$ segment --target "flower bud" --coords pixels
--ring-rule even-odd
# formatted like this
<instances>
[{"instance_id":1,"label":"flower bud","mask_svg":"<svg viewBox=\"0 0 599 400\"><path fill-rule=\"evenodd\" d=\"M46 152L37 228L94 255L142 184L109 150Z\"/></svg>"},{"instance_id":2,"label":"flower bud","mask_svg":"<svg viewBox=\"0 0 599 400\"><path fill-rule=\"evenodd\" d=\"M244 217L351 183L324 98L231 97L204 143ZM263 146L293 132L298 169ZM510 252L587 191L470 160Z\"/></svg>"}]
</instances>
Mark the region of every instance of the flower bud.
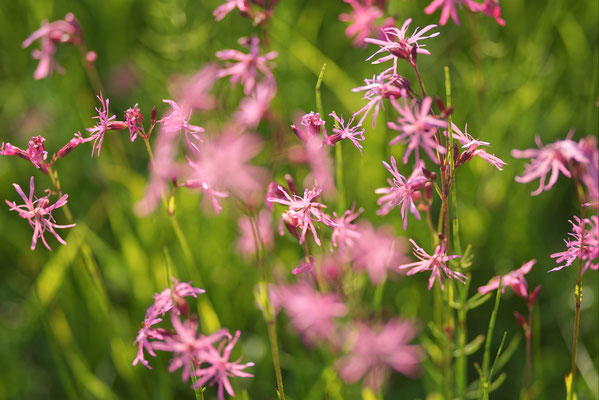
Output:
<instances>
[{"instance_id":1,"label":"flower bud","mask_svg":"<svg viewBox=\"0 0 599 400\"><path fill-rule=\"evenodd\" d=\"M529 296L528 298L528 302L531 304L535 302L538 297L542 285L540 285L536 287Z\"/></svg>"},{"instance_id":2,"label":"flower bud","mask_svg":"<svg viewBox=\"0 0 599 400\"><path fill-rule=\"evenodd\" d=\"M519 325L526 331L528 329L528 325L525 318L519 313L516 311L514 311L514 316Z\"/></svg>"},{"instance_id":3,"label":"flower bud","mask_svg":"<svg viewBox=\"0 0 599 400\"><path fill-rule=\"evenodd\" d=\"M56 154L57 158L63 158L75 148L80 144L84 142L84 140L81 136L80 132L78 132L68 143L59 150Z\"/></svg>"},{"instance_id":4,"label":"flower bud","mask_svg":"<svg viewBox=\"0 0 599 400\"><path fill-rule=\"evenodd\" d=\"M157 107L154 105L151 111L151 124L152 126L156 124L157 116Z\"/></svg>"}]
</instances>

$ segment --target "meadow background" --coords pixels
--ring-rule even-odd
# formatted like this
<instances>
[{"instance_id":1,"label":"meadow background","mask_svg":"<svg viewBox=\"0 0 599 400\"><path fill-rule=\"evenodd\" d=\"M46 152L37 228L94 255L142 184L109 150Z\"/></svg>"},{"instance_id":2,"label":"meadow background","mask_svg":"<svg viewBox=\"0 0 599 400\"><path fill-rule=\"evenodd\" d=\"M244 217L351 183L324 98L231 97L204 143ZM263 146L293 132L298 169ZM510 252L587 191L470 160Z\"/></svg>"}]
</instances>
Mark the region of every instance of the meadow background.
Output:
<instances>
[{"instance_id":1,"label":"meadow background","mask_svg":"<svg viewBox=\"0 0 599 400\"><path fill-rule=\"evenodd\" d=\"M100 158L90 158L90 146L82 146L56 165L78 227L64 233L69 246L53 243L53 252L29 249L32 232L28 224L1 204L0 213L0 399L194 399L194 394L178 375L168 373L166 354L152 360L153 370L130 366L137 350L132 344L153 294L166 286L164 247L174 262L171 274L205 289L222 325L243 331L237 353L256 364L253 379L236 379L238 398L274 399L275 382L265 324L253 301L253 286L258 280L258 269L235 251L238 210L229 202L219 217L201 210L197 193L183 190L178 195L175 213L192 247L193 264L186 261L163 210L139 219L132 208L143 195L148 174L146 153L141 142L130 143L126 132L108 133ZM529 194L537 185L515 183L526 162L510 157L510 150L534 147L534 136L539 134L545 144L563 138L574 128L574 139L598 133L598 1L501 1L504 28L488 17L476 16L476 28L465 11L460 12L461 27L449 22L437 38L426 41L430 56L419 56L419 66L428 92L444 97L443 66L450 66L455 122L492 145L491 151L508 163L502 172L476 159L461 170L457 180L458 208L462 244L471 243L475 255L471 291L493 276L507 272L536 257L537 263L527 278L530 286L543 285L535 315L533 380L540 400L565 397L564 375L569 371L576 275L574 269L546 274L555 264L548 255L561 250L573 215L578 212L573 181L561 177L553 189L533 198ZM31 76L37 63L20 43L46 19L55 20L72 11L81 24L87 46L98 53L97 67L113 112L119 116L136 102L146 117L154 104L162 112L176 76L193 75L205 62L216 61L215 51L238 47L237 39L259 31L235 12L217 24L211 14L220 1L160 0L0 1L0 140L24 146L32 135L43 135L50 154L66 143L73 133L91 126L97 104L75 48L60 45L56 56L67 71L36 82ZM375 48L353 48L337 15L350 9L340 0L280 0L268 28L271 48L279 53L274 71L279 89L271 107L285 124L257 128L267 144L257 161L271 165L275 137L290 143L296 139L286 123L294 122L297 115L315 109L314 88L322 63L327 63L322 90L323 109L347 115L363 106L361 95L350 91L381 68L364 61ZM428 236L424 224L411 221L405 233L397 210L384 217L377 216L375 188L384 186L387 173L380 162L401 154L401 146L387 147L390 136L381 120L374 130L367 119L363 157L351 144L343 143L347 199L365 208L364 217L376 224L391 223L398 235L424 242ZM286 315L278 319L285 390L289 399L360 398L360 384L342 385L319 349L306 348L299 337L288 329ZM578 382L579 400L598 397L599 334L597 271L584 275ZM491 398L516 399L522 386L525 352L522 332L512 312L525 313L525 304L508 290L500 305L494 348L505 330L508 341L520 340L518 349L503 369L507 379ZM423 276L388 280L383 297L385 313L426 320L432 315L432 301ZM12 182L25 187L33 174L39 190L50 185L49 178L22 159L0 156L0 199L17 200ZM393 373L386 399L435 398L426 375L416 381ZM427 17L423 11L428 2L402 0L389 2L387 11L401 21L412 16L412 28L438 22L438 13ZM288 280L302 250L288 237L276 237L277 256L270 260L276 273ZM486 332L492 300L469 315L469 339ZM196 119L208 131L224 121L237 104L229 99L208 119ZM88 271L80 261L80 234L84 235L96 267ZM213 93L234 99L242 93L221 80ZM482 350L470 357L470 382L477 377L473 362L481 362ZM402 71L416 86L414 76L406 63ZM290 169L280 166L272 177L280 178Z\"/></svg>"}]
</instances>

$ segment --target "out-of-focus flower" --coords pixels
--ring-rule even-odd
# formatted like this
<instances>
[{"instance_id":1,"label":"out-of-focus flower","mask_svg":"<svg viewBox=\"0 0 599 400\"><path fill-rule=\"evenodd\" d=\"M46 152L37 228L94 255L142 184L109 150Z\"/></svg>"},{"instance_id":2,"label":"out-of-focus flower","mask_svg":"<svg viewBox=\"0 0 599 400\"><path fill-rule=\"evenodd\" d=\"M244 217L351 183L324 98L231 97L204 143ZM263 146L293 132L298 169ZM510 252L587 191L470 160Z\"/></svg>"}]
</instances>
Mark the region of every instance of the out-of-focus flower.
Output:
<instances>
[{"instance_id":1,"label":"out-of-focus flower","mask_svg":"<svg viewBox=\"0 0 599 400\"><path fill-rule=\"evenodd\" d=\"M236 8L240 10L240 12L244 13L248 11L250 6L247 0L226 0L226 2L217 7L213 13L216 21L222 20L225 16Z\"/></svg>"},{"instance_id":2,"label":"out-of-focus flower","mask_svg":"<svg viewBox=\"0 0 599 400\"><path fill-rule=\"evenodd\" d=\"M399 270L410 269L406 275L411 275L429 270L431 271L428 288L430 290L433 286L435 280L438 280L443 290L442 275L444 274L446 278L450 278L455 279L465 284L467 279L466 276L449 268L446 264L450 260L461 257L460 255L446 255L445 245L444 241L436 247L434 254L432 256L425 252L422 248L417 245L413 239L409 239L414 247L413 254L421 261L419 261L398 266Z\"/></svg>"},{"instance_id":3,"label":"out-of-focus flower","mask_svg":"<svg viewBox=\"0 0 599 400\"><path fill-rule=\"evenodd\" d=\"M397 75L397 59L405 59L412 65L416 65L416 61L412 54L414 46L417 53L430 55L430 52L423 48L425 45L418 43L422 40L438 36L439 32L433 33L427 36L422 36L427 32L436 27L437 25L428 25L421 30L416 29L410 37L406 37L407 30L412 20L410 17L404 23L400 29L393 27L382 29L385 37L383 40L376 38L366 38L365 42L379 45L381 48L368 58L367 61L373 58L383 52L389 53L378 58L371 63L377 64L393 60L393 67L385 71L392 71Z\"/></svg>"},{"instance_id":4,"label":"out-of-focus flower","mask_svg":"<svg viewBox=\"0 0 599 400\"><path fill-rule=\"evenodd\" d=\"M23 48L29 47L36 40L40 40L40 50L34 50L32 54L33 58L40 60L33 76L37 80L47 77L54 69L61 73L65 71L56 61L54 57L56 50L56 43L64 43L79 44L81 41L82 33L79 25L73 14L68 13L63 20L54 21L50 23L46 20L43 21L41 27L26 38L22 45Z\"/></svg>"},{"instance_id":5,"label":"out-of-focus flower","mask_svg":"<svg viewBox=\"0 0 599 400\"><path fill-rule=\"evenodd\" d=\"M478 292L483 295L484 295L495 290L499 287L500 278L502 283L502 294L507 286L511 287L517 295L525 299L528 299L528 287L527 282L524 276L531 270L536 261L535 258L523 264L521 267L502 276L495 276L485 285L478 288Z\"/></svg>"},{"instance_id":6,"label":"out-of-focus flower","mask_svg":"<svg viewBox=\"0 0 599 400\"><path fill-rule=\"evenodd\" d=\"M516 150L512 150L511 155L516 158L530 158L531 162L526 166L523 174L514 179L520 183L527 183L539 178L539 187L530 194L534 196L540 194L543 190L548 191L556 182L560 172L569 179L572 175L568 168L568 164L572 162L586 163L587 159L577 143L571 139L572 132L570 132L567 138L544 146L540 140L539 136L534 137L539 149ZM551 175L547 184L546 183L547 176L551 171Z\"/></svg>"},{"instance_id":7,"label":"out-of-focus flower","mask_svg":"<svg viewBox=\"0 0 599 400\"><path fill-rule=\"evenodd\" d=\"M167 134L174 134L183 131L185 136L187 145L192 149L199 151L197 142L203 142L200 133L204 132L203 128L189 123L192 111L190 107L182 107L174 101L170 100L164 100L162 101L170 105L172 109L171 113L164 117L161 121L163 129Z\"/></svg>"},{"instance_id":8,"label":"out-of-focus flower","mask_svg":"<svg viewBox=\"0 0 599 400\"><path fill-rule=\"evenodd\" d=\"M378 284L384 281L388 270L394 270L403 262L407 261L404 255L404 242L398 238L394 237L391 230L384 226L376 229L370 224L366 222L357 223L357 232L361 237L355 244L352 249L353 267L357 270L364 270L368 272L370 279L374 284Z\"/></svg>"},{"instance_id":9,"label":"out-of-focus flower","mask_svg":"<svg viewBox=\"0 0 599 400\"><path fill-rule=\"evenodd\" d=\"M196 369L194 374L198 379L194 386L195 388L199 388L210 382L210 386L217 384L217 396L218 400L224 400L224 390L231 396L235 395L228 377L253 377L253 375L242 370L255 365L252 361L244 364L240 363L240 360L230 361L231 353L240 336L240 331L236 331L235 335L231 341L230 335L224 339L229 341L223 349L224 342L219 343L218 350L211 346L202 354L201 361L202 364L209 364L208 367Z\"/></svg>"},{"instance_id":10,"label":"out-of-focus flower","mask_svg":"<svg viewBox=\"0 0 599 400\"><path fill-rule=\"evenodd\" d=\"M104 100L102 93L97 97L101 104L101 108L96 107L95 109L98 114L97 116L91 117L98 120L95 126L91 128L85 128L91 135L85 139L85 143L93 140L92 153L93 158L94 150L97 150L97 156L99 157L105 133L110 130L123 130L127 128L126 122L118 121L113 121L116 119L116 115L109 116L109 99Z\"/></svg>"},{"instance_id":11,"label":"out-of-focus flower","mask_svg":"<svg viewBox=\"0 0 599 400\"><path fill-rule=\"evenodd\" d=\"M408 145L402 159L403 163L406 164L411 153L415 151L416 164L420 161L420 148L425 151L431 160L438 164L439 162L436 152L444 154L446 152L444 147L437 142L434 136L437 128L442 128L447 126L446 122L429 115L431 109L432 99L426 96L421 105L413 101L409 104L404 100L402 106L392 97L391 102L400 115L396 123L392 122L388 122L389 128L402 132L390 141L390 145L401 143Z\"/></svg>"},{"instance_id":12,"label":"out-of-focus flower","mask_svg":"<svg viewBox=\"0 0 599 400\"><path fill-rule=\"evenodd\" d=\"M273 51L260 56L259 47L259 39L256 37L244 38L239 39L239 44L247 48L250 52L246 54L236 50L224 50L216 52L216 56L222 60L234 60L226 64L225 68L218 71L219 78L230 76L231 84L240 83L244 86L244 94L249 95L254 90L258 76L258 72L261 72L267 80L275 80L270 70L272 62L277 56L277 52Z\"/></svg>"},{"instance_id":13,"label":"out-of-focus flower","mask_svg":"<svg viewBox=\"0 0 599 400\"><path fill-rule=\"evenodd\" d=\"M330 217L321 210L327 206L314 200L322 193L321 187L315 187L311 189L305 189L303 198L295 193L291 197L284 188L279 185L279 190L286 197L283 199L276 197L268 198L268 201L288 206L288 210L282 213L279 225L279 231L282 237L284 233L282 225L284 222L290 232L299 239L299 244L303 244L308 230L312 232L315 241L320 247L321 243L318 237L314 222L322 222L326 225L331 226L335 226ZM298 234L297 230L301 231Z\"/></svg>"},{"instance_id":14,"label":"out-of-focus flower","mask_svg":"<svg viewBox=\"0 0 599 400\"><path fill-rule=\"evenodd\" d=\"M336 124L333 129L334 134L328 137L329 144L332 145L343 139L349 139L359 150L362 155L363 146L359 142L365 140L364 133L364 129L361 129L361 125L351 126L354 120L354 115L351 119L346 125L345 123L342 114L339 118L334 111L328 115L332 116L335 120Z\"/></svg>"},{"instance_id":15,"label":"out-of-focus flower","mask_svg":"<svg viewBox=\"0 0 599 400\"><path fill-rule=\"evenodd\" d=\"M588 137L580 139L579 146L587 160L587 162L583 164L583 170L581 175L581 179L587 189L587 203L583 204L583 206L592 206L597 209L599 206L599 150L597 146L597 139L593 136L588 136Z\"/></svg>"},{"instance_id":16,"label":"out-of-focus flower","mask_svg":"<svg viewBox=\"0 0 599 400\"><path fill-rule=\"evenodd\" d=\"M216 102L215 98L209 93L213 86L217 78L219 67L213 63L209 63L204 66L196 73L193 76L179 79L176 80L174 91L177 102L183 109L202 110L210 110L215 106Z\"/></svg>"},{"instance_id":17,"label":"out-of-focus flower","mask_svg":"<svg viewBox=\"0 0 599 400\"><path fill-rule=\"evenodd\" d=\"M322 143L328 143L328 137L325 126L325 121L321 119L319 113L314 113L313 111L309 113L304 115L301 119L300 125L304 126L305 130L292 123L291 128L295 134L302 142L307 143L310 138L319 138ZM324 137L320 137L321 133Z\"/></svg>"},{"instance_id":18,"label":"out-of-focus flower","mask_svg":"<svg viewBox=\"0 0 599 400\"><path fill-rule=\"evenodd\" d=\"M565 264L554 268L548 272L557 271L570 266L577 258L584 262L583 269L584 273L589 267L593 270L599 269L599 262L595 262L599 256L599 217L595 215L589 218L581 219L574 215L575 222L570 221L573 227L572 232L568 234L573 238L564 240L567 248L566 251L552 254L551 257L556 259L556 264L564 263ZM587 229L587 224L590 227Z\"/></svg>"},{"instance_id":19,"label":"out-of-focus flower","mask_svg":"<svg viewBox=\"0 0 599 400\"><path fill-rule=\"evenodd\" d=\"M258 245L256 242L259 238L260 245L264 247L264 250L271 250L274 244L274 235L272 225L272 216L267 210L261 210L259 214L255 217L253 223L249 216L243 216L238 219L238 227L240 232L240 236L237 241L237 247L242 254L251 255L256 253L258 249Z\"/></svg>"},{"instance_id":20,"label":"out-of-focus flower","mask_svg":"<svg viewBox=\"0 0 599 400\"><path fill-rule=\"evenodd\" d=\"M307 282L302 282L292 285L281 285L271 287L270 294L273 305L277 311L284 307L291 320L291 323L303 337L307 343L313 344L319 341L334 341L337 334L334 322L335 318L343 317L347 312L347 307L342 303L337 295L333 294L322 294L317 292Z\"/></svg>"},{"instance_id":21,"label":"out-of-focus flower","mask_svg":"<svg viewBox=\"0 0 599 400\"><path fill-rule=\"evenodd\" d=\"M452 124L452 132L453 138L457 140L461 144L463 149L465 149L460 158L461 165L462 164L470 160L473 156L477 156L488 162L494 166L499 170L502 170L504 165L507 165L504 161L492 154L487 153L484 149L480 148L482 146L489 146L489 142L484 142L473 138L467 131L467 124L463 133L455 124ZM444 135L448 136L448 131L444 131Z\"/></svg>"},{"instance_id":22,"label":"out-of-focus flower","mask_svg":"<svg viewBox=\"0 0 599 400\"><path fill-rule=\"evenodd\" d=\"M382 327L376 327L372 328L363 323L359 323L354 326L354 332L349 332L349 343L350 349L349 354L341 358L337 364L341 377L349 383L353 383L365 376L364 385L379 391L389 368L409 377L414 378L419 374L422 352L419 346L408 344L416 336L417 330L412 323L395 318L389 321Z\"/></svg>"},{"instance_id":23,"label":"out-of-focus flower","mask_svg":"<svg viewBox=\"0 0 599 400\"><path fill-rule=\"evenodd\" d=\"M368 100L367 104L361 109L354 113L353 117L362 114L362 116L356 125L361 126L363 122L372 109L374 108L373 118L373 129L376 125L376 121L380 107L384 109L383 99L388 98L392 98L409 97L412 92L409 81L405 77L384 73L377 75L373 75L373 79L364 79L366 85L352 89L353 92L365 91L363 99Z\"/></svg>"},{"instance_id":24,"label":"out-of-focus flower","mask_svg":"<svg viewBox=\"0 0 599 400\"><path fill-rule=\"evenodd\" d=\"M420 215L415 203L421 198L420 189L421 191L428 180L422 173L423 163L418 163L409 178L407 179L398 172L397 165L394 157L391 155L391 165L383 161L384 166L392 175L394 179L386 179L390 187L376 189L374 193L384 195L376 201L380 208L377 212L378 215L387 215L394 206L400 206L403 223L403 229L406 230L408 223L408 211L414 215L419 221Z\"/></svg>"},{"instance_id":25,"label":"out-of-focus flower","mask_svg":"<svg viewBox=\"0 0 599 400\"><path fill-rule=\"evenodd\" d=\"M373 4L373 0L343 0L352 7L352 13L339 14L339 19L344 22L348 22L351 24L346 28L345 35L350 38L354 36L354 46L364 46L364 40L369 36L377 32L376 20L383 16L383 12L380 8Z\"/></svg>"},{"instance_id":26,"label":"out-of-focus flower","mask_svg":"<svg viewBox=\"0 0 599 400\"><path fill-rule=\"evenodd\" d=\"M130 139L132 143L136 138L138 133L143 133L144 128L143 127L143 116L137 104L135 104L134 107L128 109L125 113L125 122L130 133Z\"/></svg>"},{"instance_id":27,"label":"out-of-focus flower","mask_svg":"<svg viewBox=\"0 0 599 400\"><path fill-rule=\"evenodd\" d=\"M271 100L272 100L276 93L276 85L274 80L266 80L256 84L254 92L249 96L242 99L239 108L234 115L236 122L251 129L257 127L262 118L269 109Z\"/></svg>"},{"instance_id":28,"label":"out-of-focus flower","mask_svg":"<svg viewBox=\"0 0 599 400\"><path fill-rule=\"evenodd\" d=\"M31 250L35 249L39 237L47 249L52 250L45 239L44 232L50 232L61 244L66 245L66 243L58 234L55 229L73 228L76 224L62 225L57 225L52 215L52 211L63 206L67 203L68 194L64 195L55 203L50 206L49 195L38 198L34 196L35 187L34 186L34 177L32 176L30 180L30 192L28 198L17 183L12 185L26 204L18 205L14 202L6 201L11 211L16 211L21 218L27 219L34 231L31 246Z\"/></svg>"},{"instance_id":29,"label":"out-of-focus flower","mask_svg":"<svg viewBox=\"0 0 599 400\"><path fill-rule=\"evenodd\" d=\"M336 212L333 212L333 223L335 224L331 239L330 251L333 252L333 247L346 248L352 248L361 237L360 233L352 223L365 209L361 208L355 211L355 204L353 204L351 209L347 210L339 217Z\"/></svg>"},{"instance_id":30,"label":"out-of-focus flower","mask_svg":"<svg viewBox=\"0 0 599 400\"><path fill-rule=\"evenodd\" d=\"M484 0L482 4L477 3L471 0L465 0L465 2L472 12L483 12L486 16L493 17L500 26L505 26L505 21L501 17L501 9L498 0Z\"/></svg>"},{"instance_id":31,"label":"out-of-focus flower","mask_svg":"<svg viewBox=\"0 0 599 400\"><path fill-rule=\"evenodd\" d=\"M447 22L450 16L456 25L460 25L457 14L456 6L462 2L459 0L433 0L424 10L426 14L430 14L434 13L437 9L442 8L439 24L444 26Z\"/></svg>"},{"instance_id":32,"label":"out-of-focus flower","mask_svg":"<svg viewBox=\"0 0 599 400\"><path fill-rule=\"evenodd\" d=\"M329 196L333 196L336 192L335 184L332 172L332 161L330 156L328 147L324 145L326 143L316 136L311 136L304 145L305 153L313 181L310 181L308 176L305 185L306 186L312 185L321 187L325 195Z\"/></svg>"}]
</instances>

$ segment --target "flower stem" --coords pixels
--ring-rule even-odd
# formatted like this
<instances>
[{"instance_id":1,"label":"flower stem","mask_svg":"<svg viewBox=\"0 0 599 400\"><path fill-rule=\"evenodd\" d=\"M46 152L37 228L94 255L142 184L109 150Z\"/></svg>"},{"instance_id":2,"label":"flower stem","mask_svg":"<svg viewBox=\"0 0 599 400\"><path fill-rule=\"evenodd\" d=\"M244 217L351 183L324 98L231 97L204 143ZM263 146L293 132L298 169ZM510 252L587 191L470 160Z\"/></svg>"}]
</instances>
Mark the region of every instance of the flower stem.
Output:
<instances>
[{"instance_id":1,"label":"flower stem","mask_svg":"<svg viewBox=\"0 0 599 400\"><path fill-rule=\"evenodd\" d=\"M576 364L577 348L579 327L580 317L580 309L582 298L582 278L583 262L579 257L579 262L578 277L575 290L576 309L575 314L574 331L572 351L572 359L570 375L573 388L568 394L568 400L572 399L575 393L574 386L576 371ZM581 242L583 242L583 238L581 236ZM581 235L584 235L584 229Z\"/></svg>"},{"instance_id":2,"label":"flower stem","mask_svg":"<svg viewBox=\"0 0 599 400\"><path fill-rule=\"evenodd\" d=\"M422 93L423 100L425 96L426 98L426 94L424 86L416 63L413 63L412 65L417 77Z\"/></svg>"},{"instance_id":3,"label":"flower stem","mask_svg":"<svg viewBox=\"0 0 599 400\"><path fill-rule=\"evenodd\" d=\"M483 357L483 361L481 381L481 387L483 392L482 396L485 400L489 398L489 389L491 382L491 377L489 374L490 354L492 338L499 306L501 296L502 288L502 277L500 277L496 295L494 308L489 323L487 335L485 339L485 348Z\"/></svg>"},{"instance_id":4,"label":"flower stem","mask_svg":"<svg viewBox=\"0 0 599 400\"><path fill-rule=\"evenodd\" d=\"M526 358L525 371L524 386L527 391L530 387L531 376L532 368L532 329L534 306L533 302L529 301L528 306L528 325L525 333L526 337Z\"/></svg>"}]
</instances>

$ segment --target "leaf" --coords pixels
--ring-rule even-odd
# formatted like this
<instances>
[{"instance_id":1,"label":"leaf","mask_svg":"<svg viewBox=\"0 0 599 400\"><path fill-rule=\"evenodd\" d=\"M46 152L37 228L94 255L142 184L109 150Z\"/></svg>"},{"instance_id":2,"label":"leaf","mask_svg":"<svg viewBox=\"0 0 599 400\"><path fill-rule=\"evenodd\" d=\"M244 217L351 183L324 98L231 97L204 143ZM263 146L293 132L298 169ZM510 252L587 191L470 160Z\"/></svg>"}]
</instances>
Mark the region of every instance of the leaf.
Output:
<instances>
[{"instance_id":1,"label":"leaf","mask_svg":"<svg viewBox=\"0 0 599 400\"><path fill-rule=\"evenodd\" d=\"M481 334L476 337L470 342L465 345L462 349L457 349L453 352L454 357L466 356L474 354L475 352L479 350L481 346L484 342L485 335Z\"/></svg>"}]
</instances>

